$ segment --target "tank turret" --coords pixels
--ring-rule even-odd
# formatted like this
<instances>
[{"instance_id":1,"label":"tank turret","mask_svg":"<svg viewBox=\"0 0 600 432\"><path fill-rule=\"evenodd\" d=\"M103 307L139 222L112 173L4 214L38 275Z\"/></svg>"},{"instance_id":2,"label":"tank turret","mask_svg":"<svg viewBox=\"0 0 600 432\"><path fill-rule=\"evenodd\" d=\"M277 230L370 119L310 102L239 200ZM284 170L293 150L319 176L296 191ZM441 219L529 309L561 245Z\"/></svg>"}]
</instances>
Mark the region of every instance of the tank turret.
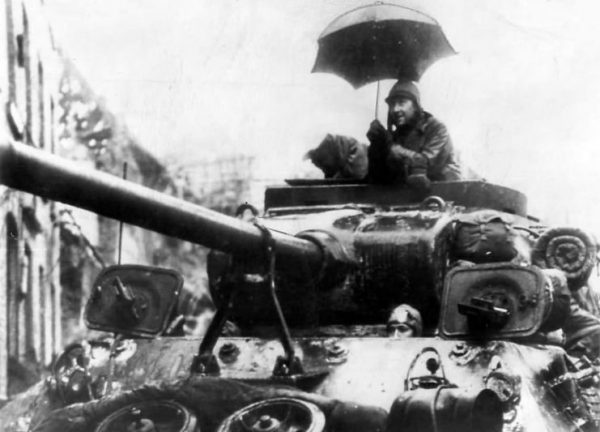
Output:
<instances>
[{"instance_id":1,"label":"tank turret","mask_svg":"<svg viewBox=\"0 0 600 432\"><path fill-rule=\"evenodd\" d=\"M437 322L444 280L451 251L452 226L456 214L467 209L491 209L511 215L528 227L525 195L507 188L482 182L456 182L434 183L428 194L405 187L320 181L289 181L289 185L267 188L264 216L254 225L146 188L105 173L82 168L73 163L29 146L4 143L0 149L0 181L5 185L49 199L56 200L164 234L200 244L233 256L242 263L244 273L265 273L269 246L276 262L278 285L283 311L293 326L360 323L383 323L394 305L408 303L422 312L426 329L433 330ZM245 325L272 324L278 320L271 309L267 291L258 291L249 283L240 282L239 299L232 311L234 319ZM215 268L223 265L209 261L208 271L216 302L221 297L220 276Z\"/></svg>"},{"instance_id":2,"label":"tank turret","mask_svg":"<svg viewBox=\"0 0 600 432\"><path fill-rule=\"evenodd\" d=\"M29 146L4 143L0 149L0 181L10 187L89 210L105 216L209 247L228 255L209 259L208 270L213 298L217 304L222 301L233 273L237 274L235 284L237 301L232 305L231 318L245 328L277 324L281 319L271 306L269 290L256 290L254 281L245 275L267 273L272 259L282 311L293 327L311 327L342 324L383 324L394 305L409 304L421 312L426 333L432 333L438 324L445 282L450 266L464 258L477 262L509 261L518 255L511 239L499 238L507 243L504 257L485 256L480 260L456 251L456 222L460 217L485 209L510 220L523 231L520 254L528 261L533 247L531 237L539 223L527 216L526 197L518 191L480 181L435 182L428 192L401 186L328 181L290 180L287 185L267 188L265 203L265 215L254 224L230 217L104 173L82 168L73 163ZM513 271L496 269L478 268L474 275ZM477 307L462 304L462 315L478 311ZM475 221L475 238L479 226L484 226L487 221ZM455 304L454 296L445 292L446 301ZM460 311L453 305L450 320ZM570 251L576 262L582 253ZM542 284L536 272L535 286ZM567 259L566 266L576 265Z\"/></svg>"}]
</instances>

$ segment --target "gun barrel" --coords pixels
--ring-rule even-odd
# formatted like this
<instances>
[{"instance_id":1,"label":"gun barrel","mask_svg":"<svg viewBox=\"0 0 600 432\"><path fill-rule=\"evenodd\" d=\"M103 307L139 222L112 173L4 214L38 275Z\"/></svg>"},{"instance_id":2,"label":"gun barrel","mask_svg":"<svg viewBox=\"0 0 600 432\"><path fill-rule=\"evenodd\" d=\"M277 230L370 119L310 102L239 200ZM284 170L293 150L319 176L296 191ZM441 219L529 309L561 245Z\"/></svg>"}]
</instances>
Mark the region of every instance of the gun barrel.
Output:
<instances>
[{"instance_id":1,"label":"gun barrel","mask_svg":"<svg viewBox=\"0 0 600 432\"><path fill-rule=\"evenodd\" d=\"M232 254L260 254L264 247L264 235L260 229L252 224L237 219L102 172L83 168L73 162L23 144L0 142L0 183L12 188L88 210L101 215L174 237ZM320 267L323 261L323 253L316 243L279 232L272 232L278 263L294 268L305 267L299 264L304 261L311 271Z\"/></svg>"}]
</instances>

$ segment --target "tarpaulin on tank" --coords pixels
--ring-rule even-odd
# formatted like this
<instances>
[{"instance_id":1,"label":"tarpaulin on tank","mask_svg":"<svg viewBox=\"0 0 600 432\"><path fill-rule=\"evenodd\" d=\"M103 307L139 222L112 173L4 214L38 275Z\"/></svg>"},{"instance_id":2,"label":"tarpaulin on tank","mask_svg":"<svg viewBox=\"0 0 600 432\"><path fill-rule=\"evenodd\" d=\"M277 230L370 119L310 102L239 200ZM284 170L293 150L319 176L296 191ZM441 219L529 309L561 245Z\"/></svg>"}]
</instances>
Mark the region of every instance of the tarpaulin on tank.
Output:
<instances>
[{"instance_id":1,"label":"tarpaulin on tank","mask_svg":"<svg viewBox=\"0 0 600 432\"><path fill-rule=\"evenodd\" d=\"M322 170L326 178L361 179L366 178L368 166L367 151L367 145L359 142L355 138L339 135L327 134L321 142L316 148L309 150L305 156L305 159L310 159L315 166Z\"/></svg>"},{"instance_id":2,"label":"tarpaulin on tank","mask_svg":"<svg viewBox=\"0 0 600 432\"><path fill-rule=\"evenodd\" d=\"M457 220L454 250L455 257L479 263L510 261L518 254L514 244L515 233L511 226L511 220L504 214L491 210L482 210L458 216Z\"/></svg>"},{"instance_id":3,"label":"tarpaulin on tank","mask_svg":"<svg viewBox=\"0 0 600 432\"><path fill-rule=\"evenodd\" d=\"M254 402L277 397L295 398L314 403L323 411L332 430L352 430L368 432L383 431L388 412L380 408L348 403L286 387L258 387L226 379L206 377L193 377L173 385L165 386L144 386L132 391L123 392L110 397L81 404L76 404L55 411L38 424L32 427L32 432L90 432L106 417L116 410L129 404L150 400L173 400L182 404L193 411L197 417L200 428L203 432L213 432L224 419L236 411Z\"/></svg>"}]
</instances>

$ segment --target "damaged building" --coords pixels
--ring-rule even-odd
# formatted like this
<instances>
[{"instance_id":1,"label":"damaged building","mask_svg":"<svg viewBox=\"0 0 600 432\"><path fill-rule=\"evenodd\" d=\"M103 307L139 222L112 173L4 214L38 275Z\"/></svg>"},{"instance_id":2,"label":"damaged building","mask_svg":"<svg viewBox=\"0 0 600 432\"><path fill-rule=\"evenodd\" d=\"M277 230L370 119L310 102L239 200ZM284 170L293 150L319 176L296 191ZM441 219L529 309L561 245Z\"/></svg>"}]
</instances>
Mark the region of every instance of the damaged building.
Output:
<instances>
[{"instance_id":1,"label":"damaged building","mask_svg":"<svg viewBox=\"0 0 600 432\"><path fill-rule=\"evenodd\" d=\"M2 186L0 193L0 309L7 313L0 313L0 402L5 401L45 376L55 358L66 344L79 340L85 333L83 308L94 279L103 267L120 262L168 266L183 271L194 290L203 290L205 250L201 247L178 241L130 226L121 227L116 221ZM83 166L122 176L126 168L128 180L168 193L182 195L181 187L171 178L162 164L135 141L123 123L113 116L62 52L54 40L40 0L6 0L0 15L0 53L5 60L0 68L0 96L2 100L1 139L23 143L72 160ZM210 309L210 300L202 304Z\"/></svg>"}]
</instances>

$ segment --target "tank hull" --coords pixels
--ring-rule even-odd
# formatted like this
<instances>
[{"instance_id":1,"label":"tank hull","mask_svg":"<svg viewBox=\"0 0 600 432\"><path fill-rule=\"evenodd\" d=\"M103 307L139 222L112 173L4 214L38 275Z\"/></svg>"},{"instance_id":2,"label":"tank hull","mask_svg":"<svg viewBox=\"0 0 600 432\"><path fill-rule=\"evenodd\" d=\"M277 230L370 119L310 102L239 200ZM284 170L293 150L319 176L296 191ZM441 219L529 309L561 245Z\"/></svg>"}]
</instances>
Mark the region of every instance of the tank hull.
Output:
<instances>
[{"instance_id":1,"label":"tank hull","mask_svg":"<svg viewBox=\"0 0 600 432\"><path fill-rule=\"evenodd\" d=\"M440 354L441 366L436 375L444 375L449 382L469 392L475 392L491 386L490 377L500 372L518 384L504 391L513 393L505 403L505 430L520 430L569 431L574 428L565 417L549 387L541 384L547 378L543 374L553 363L560 362L565 353L561 348L549 346L527 346L505 341L490 341L480 345L458 340L449 341L427 338L396 340L383 337L326 337L294 338L296 352L304 367L303 374L282 378L273 377L273 369L278 357L284 354L281 344L276 339L224 337L218 340L215 351L221 372L219 378L269 386L291 385L314 394L361 405L374 406L389 411L395 399L406 391L406 378L429 375L428 370L418 361L411 369L411 365L420 352L433 348ZM152 340L125 340L112 367L108 359L108 353L100 350L93 355L90 365L90 373L95 377L108 374L111 367L113 371L109 394L116 395L145 386L161 387L185 382L189 379L192 362L199 340L194 338L160 338ZM56 404L49 386L43 387L11 403L0 411L0 426L7 431L17 431L19 419L22 424L44 418Z\"/></svg>"}]
</instances>

